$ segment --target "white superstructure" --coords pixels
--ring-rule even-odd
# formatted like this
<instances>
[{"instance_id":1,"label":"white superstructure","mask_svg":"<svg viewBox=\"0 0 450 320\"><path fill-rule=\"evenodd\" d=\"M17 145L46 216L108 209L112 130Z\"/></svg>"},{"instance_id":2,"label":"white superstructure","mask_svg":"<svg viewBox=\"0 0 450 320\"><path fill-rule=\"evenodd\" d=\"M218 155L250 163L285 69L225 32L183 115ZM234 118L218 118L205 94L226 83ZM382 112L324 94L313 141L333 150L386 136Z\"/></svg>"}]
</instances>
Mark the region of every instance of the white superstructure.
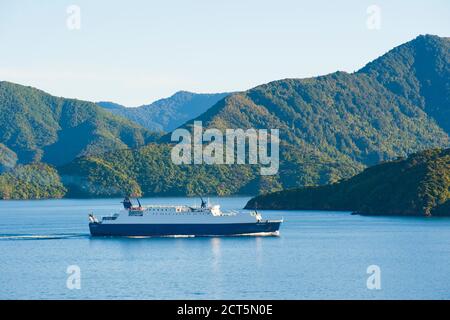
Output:
<instances>
[{"instance_id":1,"label":"white superstructure","mask_svg":"<svg viewBox=\"0 0 450 320\"><path fill-rule=\"evenodd\" d=\"M222 212L219 205L196 207L192 207L184 205L146 205L148 206L133 207L122 210L110 216L103 216L100 223L107 224L127 224L125 223L136 224L140 223L147 224L166 224L177 223L188 224L233 223L253 223L262 220L260 215L256 212L251 213L232 211L226 213Z\"/></svg>"}]
</instances>

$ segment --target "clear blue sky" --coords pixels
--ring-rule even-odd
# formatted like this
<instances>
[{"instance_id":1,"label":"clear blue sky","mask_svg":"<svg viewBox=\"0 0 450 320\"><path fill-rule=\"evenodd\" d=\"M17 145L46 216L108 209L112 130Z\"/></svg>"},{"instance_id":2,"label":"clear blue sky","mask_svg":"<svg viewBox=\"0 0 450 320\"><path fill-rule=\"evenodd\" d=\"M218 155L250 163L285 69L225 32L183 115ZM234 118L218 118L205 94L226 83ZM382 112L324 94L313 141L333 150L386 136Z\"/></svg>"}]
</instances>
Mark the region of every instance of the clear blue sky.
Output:
<instances>
[{"instance_id":1,"label":"clear blue sky","mask_svg":"<svg viewBox=\"0 0 450 320\"><path fill-rule=\"evenodd\" d=\"M290 77L300 78L329 73L338 70L352 72L395 46L426 33L450 37L450 0L410 1L355 1L245 0L218 0L110 1L76 0L68 1L46 0L35 1L13 0L0 0L0 79L37 87L55 95L96 101L109 100L131 106L136 106L170 95L179 90L202 92L240 91L274 80ZM77 4L81 10L81 30L69 30L66 25L67 6ZM366 10L373 3L381 8L381 23L379 31L368 29L366 23L368 16Z\"/></svg>"}]
</instances>

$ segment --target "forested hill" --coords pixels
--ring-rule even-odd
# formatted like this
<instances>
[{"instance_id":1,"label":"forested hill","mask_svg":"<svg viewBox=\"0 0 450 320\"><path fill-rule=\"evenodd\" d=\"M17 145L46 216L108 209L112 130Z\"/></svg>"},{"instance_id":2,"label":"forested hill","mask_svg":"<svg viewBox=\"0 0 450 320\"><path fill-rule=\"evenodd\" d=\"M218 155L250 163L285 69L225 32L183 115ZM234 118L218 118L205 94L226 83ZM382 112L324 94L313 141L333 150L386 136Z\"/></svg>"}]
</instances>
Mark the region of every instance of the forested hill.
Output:
<instances>
[{"instance_id":1,"label":"forested hill","mask_svg":"<svg viewBox=\"0 0 450 320\"><path fill-rule=\"evenodd\" d=\"M18 163L25 164L40 161L56 165L67 163L79 156L94 154L131 147L135 148L143 145L152 140L153 134L140 126L128 120L112 114L91 102L55 97L37 89L7 82L0 82L0 169L7 166L11 167Z\"/></svg>"},{"instance_id":2,"label":"forested hill","mask_svg":"<svg viewBox=\"0 0 450 320\"><path fill-rule=\"evenodd\" d=\"M360 74L365 74L375 79L390 91L397 95L406 99L412 104L419 107L429 116L436 121L439 126L448 134L450 134L450 38L442 38L435 36L427 35L418 37L414 40L395 48L380 58L368 64L357 73Z\"/></svg>"},{"instance_id":3,"label":"forested hill","mask_svg":"<svg viewBox=\"0 0 450 320\"><path fill-rule=\"evenodd\" d=\"M277 192L256 197L250 200L246 206L248 209L252 208L284 210L292 209L307 210L337 210L352 211L363 214L378 215L444 216L450 216L450 149L434 149L412 155L408 158L385 163L371 167L356 176L338 183L325 186L301 188Z\"/></svg>"},{"instance_id":4,"label":"forested hill","mask_svg":"<svg viewBox=\"0 0 450 320\"><path fill-rule=\"evenodd\" d=\"M112 155L94 156L78 160L61 170L73 187L79 181L99 182L107 176L109 181L123 181L123 177L132 176L134 181L144 195L172 194L174 180L180 186L176 192L193 192L185 186L195 183L196 193L225 194L254 194L304 186L329 184L352 176L361 171L364 167L429 148L449 146L449 129L447 125L449 109L449 39L426 35L419 37L390 51L355 73L338 72L323 76L305 79L286 79L264 84L244 92L232 94L223 99L194 120L202 120L205 127L224 129L229 128L247 128L280 129L280 168L277 176L261 177L253 166L237 166L233 169L226 165L218 166L189 166L184 174L179 174L180 169L171 165L169 144L150 145L135 151L116 152ZM118 190L122 185L118 183L114 188L94 188L97 196L111 196L110 190ZM89 195L89 189L79 185L72 190L84 191L83 196ZM183 127L191 128L193 120L186 123ZM164 174L158 173L155 182L155 170L163 170Z\"/></svg>"},{"instance_id":5,"label":"forested hill","mask_svg":"<svg viewBox=\"0 0 450 320\"><path fill-rule=\"evenodd\" d=\"M36 199L59 198L63 197L67 191L61 181L57 171L52 167L46 164L37 163L26 165L18 165L13 170L9 170L0 175L0 199Z\"/></svg>"},{"instance_id":6,"label":"forested hill","mask_svg":"<svg viewBox=\"0 0 450 320\"><path fill-rule=\"evenodd\" d=\"M206 126L220 128L280 128L282 141L294 145L304 154L324 155L333 161L346 158L361 164L370 165L432 146L448 146L450 129L446 122L450 120L450 72L449 68L450 50L450 39L427 35L419 37L390 51L354 74L339 72L328 75L306 79L288 79L271 82L241 93L231 95L217 104L195 120L202 120Z\"/></svg>"},{"instance_id":7,"label":"forested hill","mask_svg":"<svg viewBox=\"0 0 450 320\"><path fill-rule=\"evenodd\" d=\"M167 98L158 100L150 104L137 107L126 107L110 102L97 102L97 104L103 107L107 110L113 113L124 117L152 131L163 131L168 132L173 130L187 121L197 117L229 94L227 93L201 94L184 91L180 91Z\"/></svg>"}]
</instances>

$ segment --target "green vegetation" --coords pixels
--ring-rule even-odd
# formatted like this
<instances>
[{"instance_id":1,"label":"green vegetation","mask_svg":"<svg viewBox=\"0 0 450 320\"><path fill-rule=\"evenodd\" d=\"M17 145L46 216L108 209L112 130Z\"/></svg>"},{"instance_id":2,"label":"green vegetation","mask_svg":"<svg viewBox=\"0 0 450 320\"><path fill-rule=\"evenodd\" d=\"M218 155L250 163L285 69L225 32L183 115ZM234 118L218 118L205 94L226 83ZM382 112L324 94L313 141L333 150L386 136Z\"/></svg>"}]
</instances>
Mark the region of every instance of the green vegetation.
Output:
<instances>
[{"instance_id":1,"label":"green vegetation","mask_svg":"<svg viewBox=\"0 0 450 320\"><path fill-rule=\"evenodd\" d=\"M204 94L199 94L183 91L179 91L170 97L156 101L150 104L134 108L129 108L110 102L97 102L97 104L103 107L107 110L130 120L152 131L161 131L168 132L173 130L188 121L198 116L204 112L230 93Z\"/></svg>"},{"instance_id":2,"label":"green vegetation","mask_svg":"<svg viewBox=\"0 0 450 320\"><path fill-rule=\"evenodd\" d=\"M36 89L6 82L0 82L0 142L3 146L2 153L5 147L16 154L19 163L24 164L40 161L57 165L69 162L76 157L131 147L139 147L152 140L152 134L145 129L127 120L111 114L95 104L90 102L55 97Z\"/></svg>"},{"instance_id":3,"label":"green vegetation","mask_svg":"<svg viewBox=\"0 0 450 320\"><path fill-rule=\"evenodd\" d=\"M370 63L362 69L359 73L366 74L376 80L393 93L407 100L412 104L419 107L429 116L448 134L450 133L450 87L449 83L450 63L450 38L442 38L435 36L428 35L416 37L416 39L393 49L384 56Z\"/></svg>"},{"instance_id":4,"label":"green vegetation","mask_svg":"<svg viewBox=\"0 0 450 320\"><path fill-rule=\"evenodd\" d=\"M378 215L450 216L450 150L433 149L412 155L408 158L385 163L371 167L350 179L326 186L308 187L277 192L256 197L249 201L245 208L276 209L323 210L337 210L352 211L363 214Z\"/></svg>"},{"instance_id":5,"label":"green vegetation","mask_svg":"<svg viewBox=\"0 0 450 320\"><path fill-rule=\"evenodd\" d=\"M241 165L230 166L174 165L170 160L171 146L164 144L151 144L138 150L123 150L98 156L80 158L68 165L59 168L59 172L65 185L69 190L67 197L98 197L121 196L127 193L138 195L150 196L156 194L166 196L175 196L205 194L212 194L227 195L239 193L241 186L245 185L255 174L252 167Z\"/></svg>"},{"instance_id":6,"label":"green vegetation","mask_svg":"<svg viewBox=\"0 0 450 320\"><path fill-rule=\"evenodd\" d=\"M0 199L35 199L58 198L63 197L66 191L60 180L58 173L55 169L48 165L39 163L28 165L19 165L13 170L0 175Z\"/></svg>"},{"instance_id":7,"label":"green vegetation","mask_svg":"<svg viewBox=\"0 0 450 320\"><path fill-rule=\"evenodd\" d=\"M280 129L280 166L277 176L261 177L257 165L191 165L179 166L172 164L170 156L170 134L158 140L146 130L89 102L52 97L38 90L2 82L0 86L0 142L10 156L0 156L0 163L13 163L15 153L19 163L28 163L37 160L56 164L69 197L107 197L133 193L139 195L192 195L197 193L225 195L238 194L258 194L300 187L330 184L352 177L369 166L431 148L446 148L450 146L450 104L449 39L432 36L421 36L390 51L353 74L339 72L310 79L285 79L262 85L247 91L228 95L194 120L202 120L204 128ZM179 93L179 101L171 97L173 106L162 112L163 101L157 118L164 127L180 112L179 106L195 99L187 93ZM182 126L192 130L192 120ZM110 110L121 110L120 106L108 106Z\"/></svg>"},{"instance_id":8,"label":"green vegetation","mask_svg":"<svg viewBox=\"0 0 450 320\"><path fill-rule=\"evenodd\" d=\"M278 175L271 177L261 177L255 166L175 166L171 163L169 149L170 134L164 137L159 145L150 145L135 151L120 151L83 159L62 170L64 175L81 177L83 181L99 182L107 176L113 176L116 171L131 177L144 195L181 195L194 193L192 183L200 193L223 194L243 193L255 194L304 186L323 185L351 177L371 165L429 148L449 146L449 128L442 126L450 106L447 101L449 72L448 67L449 51L449 39L432 36L422 36L395 49L353 74L338 72L329 75L307 79L286 79L265 84L244 92L231 94L194 120L201 120L205 128L254 128L259 129L280 128L280 167ZM105 190L95 195L110 196L109 192ZM193 120L183 126L191 130ZM70 195L76 195L79 189L75 189ZM422 90L431 85L432 90ZM98 167L98 162L108 165ZM84 168L78 166L82 161ZM83 196L90 193L80 192Z\"/></svg>"}]
</instances>

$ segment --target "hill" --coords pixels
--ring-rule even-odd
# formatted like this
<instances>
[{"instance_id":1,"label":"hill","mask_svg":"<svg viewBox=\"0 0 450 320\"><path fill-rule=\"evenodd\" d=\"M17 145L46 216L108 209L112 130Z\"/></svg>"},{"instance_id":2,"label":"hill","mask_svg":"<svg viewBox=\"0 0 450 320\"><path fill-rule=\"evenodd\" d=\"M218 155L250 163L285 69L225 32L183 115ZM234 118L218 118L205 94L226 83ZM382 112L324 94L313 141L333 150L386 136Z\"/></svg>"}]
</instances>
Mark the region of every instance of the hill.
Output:
<instances>
[{"instance_id":1,"label":"hill","mask_svg":"<svg viewBox=\"0 0 450 320\"><path fill-rule=\"evenodd\" d=\"M231 172L227 166L194 166L193 170L210 172L208 176L197 175L197 185L209 185L199 191L204 193L223 194L241 193L254 194L298 187L328 184L353 176L368 166L426 149L437 147L449 147L449 128L446 124L450 107L448 101L450 84L448 38L427 35L419 37L390 51L353 74L342 72L306 79L286 79L264 84L244 92L230 94L197 118L185 123L182 127L192 129L193 120L202 120L204 128L217 128L223 130L227 128L252 128L263 129L278 128L280 132L280 168L277 176L261 177L253 166L247 166L243 179L234 181L235 185L222 189L218 188L228 182L221 174ZM152 145L132 152L125 151L98 157L90 157L83 160L84 171L78 168L76 163L64 169L64 174L69 176L86 175L81 178L97 182L104 174L115 175L110 170L106 173L101 170L127 166L140 174L140 181L154 180L153 161L167 166L166 175L157 175L158 184L169 185L172 176L180 173L178 168L172 167L169 153L159 152L161 148L170 148L170 135L166 135L161 146ZM144 195L166 194L166 191L136 181ZM137 161L153 147L152 161ZM180 180L180 184L189 185L190 180ZM218 181L213 189L208 181ZM104 163L103 169L97 166L98 162Z\"/></svg>"},{"instance_id":2,"label":"hill","mask_svg":"<svg viewBox=\"0 0 450 320\"><path fill-rule=\"evenodd\" d=\"M151 131L161 131L168 132L173 130L187 121L192 119L200 115L220 100L227 96L230 93L204 94L200 94L184 91L179 91L170 97L158 100L150 104L132 108L128 108L112 102L98 102L96 103L111 112L126 118L146 128Z\"/></svg>"},{"instance_id":3,"label":"hill","mask_svg":"<svg viewBox=\"0 0 450 320\"><path fill-rule=\"evenodd\" d=\"M67 197L108 197L115 196L119 197L129 194L136 196L148 196L152 195L171 196L179 196L205 194L229 195L245 192L240 188L255 177L255 169L245 165L214 166L175 165L170 160L171 146L164 144L151 144L137 150L123 150L106 154L102 157L94 156L80 158L69 164L58 168L59 173L64 184L68 190Z\"/></svg>"},{"instance_id":4,"label":"hill","mask_svg":"<svg viewBox=\"0 0 450 320\"><path fill-rule=\"evenodd\" d=\"M421 36L392 50L355 73L337 72L329 75L306 79L288 79L272 82L241 93L234 94L221 101L195 120L202 120L205 127L224 128L280 128L280 139L300 149L303 154L324 154L332 159L346 158L363 165L370 165L399 156L403 156L430 146L448 146L450 130L446 123L450 117L450 70L450 39L433 36Z\"/></svg>"},{"instance_id":5,"label":"hill","mask_svg":"<svg viewBox=\"0 0 450 320\"><path fill-rule=\"evenodd\" d=\"M107 151L142 146L153 139L153 134L128 120L112 114L93 103L79 100L56 97L37 89L7 82L0 82L0 164L15 162L25 164L40 161L56 165L67 163L79 156L102 153Z\"/></svg>"},{"instance_id":6,"label":"hill","mask_svg":"<svg viewBox=\"0 0 450 320\"><path fill-rule=\"evenodd\" d=\"M48 165L40 163L36 163L28 165L20 165L11 170L0 175L0 199L36 199L59 198L63 197L67 191L63 185L57 172L54 168Z\"/></svg>"},{"instance_id":7,"label":"hill","mask_svg":"<svg viewBox=\"0 0 450 320\"><path fill-rule=\"evenodd\" d=\"M377 165L369 168L352 178L331 185L315 187L310 187L288 190L259 196L252 199L247 203L246 208L274 209L325 210L334 210L353 211L361 214L380 215L442 216L450 216L450 149L434 149L411 155L406 159L402 159Z\"/></svg>"}]
</instances>

